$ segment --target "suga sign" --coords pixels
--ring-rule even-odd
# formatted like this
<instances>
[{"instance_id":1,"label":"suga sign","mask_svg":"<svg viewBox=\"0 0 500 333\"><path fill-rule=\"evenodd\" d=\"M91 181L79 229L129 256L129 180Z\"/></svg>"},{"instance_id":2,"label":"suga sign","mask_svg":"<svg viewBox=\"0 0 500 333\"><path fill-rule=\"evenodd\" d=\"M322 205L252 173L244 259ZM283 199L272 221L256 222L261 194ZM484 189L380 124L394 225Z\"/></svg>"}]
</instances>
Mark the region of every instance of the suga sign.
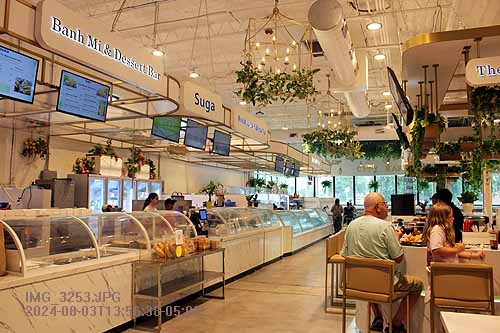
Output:
<instances>
[{"instance_id":1,"label":"suga sign","mask_svg":"<svg viewBox=\"0 0 500 333\"><path fill-rule=\"evenodd\" d=\"M495 85L500 84L500 57L488 57L486 58L481 58L471 59L468 63L466 67L466 80L469 85L475 87L480 86L491 85Z\"/></svg>"},{"instance_id":2,"label":"suga sign","mask_svg":"<svg viewBox=\"0 0 500 333\"><path fill-rule=\"evenodd\" d=\"M206 89L191 82L188 81L184 83L183 96L183 102L185 110L192 114L202 118L222 123L224 123L224 112L222 104L222 100L220 96Z\"/></svg>"}]
</instances>

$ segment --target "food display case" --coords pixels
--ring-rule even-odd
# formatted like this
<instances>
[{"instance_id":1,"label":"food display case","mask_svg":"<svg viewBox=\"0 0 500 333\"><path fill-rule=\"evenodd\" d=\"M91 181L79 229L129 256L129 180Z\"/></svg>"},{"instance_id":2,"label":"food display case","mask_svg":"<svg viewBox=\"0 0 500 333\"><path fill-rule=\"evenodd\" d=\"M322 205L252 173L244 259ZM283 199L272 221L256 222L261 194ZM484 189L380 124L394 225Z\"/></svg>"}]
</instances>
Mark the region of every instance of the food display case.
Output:
<instances>
[{"instance_id":1,"label":"food display case","mask_svg":"<svg viewBox=\"0 0 500 333\"><path fill-rule=\"evenodd\" d=\"M164 241L169 240L175 238L175 232L173 228L167 220L162 217L158 214L153 212L148 212L139 211L131 213L129 216L135 217L135 219L142 225L146 232L150 241L153 244L158 241Z\"/></svg>"},{"instance_id":2,"label":"food display case","mask_svg":"<svg viewBox=\"0 0 500 333\"><path fill-rule=\"evenodd\" d=\"M197 237L196 227L192 223L187 216L179 212L170 210L162 210L160 211L155 211L154 213L159 215L169 223L173 230L183 230L183 235L189 237Z\"/></svg>"},{"instance_id":3,"label":"food display case","mask_svg":"<svg viewBox=\"0 0 500 333\"><path fill-rule=\"evenodd\" d=\"M135 217L124 213L103 213L79 217L77 218L85 223L92 232L97 242L100 257L104 257L126 253L128 253L132 250L138 250L142 249L146 250L151 248L150 239L146 230L145 226L142 221Z\"/></svg>"},{"instance_id":4,"label":"food display case","mask_svg":"<svg viewBox=\"0 0 500 333\"><path fill-rule=\"evenodd\" d=\"M99 259L99 254L97 241L88 225L78 218L69 216L63 217L47 217L28 217L6 218L0 221L4 228L7 267L7 271L12 274L24 276L29 271L49 266L59 266L83 261Z\"/></svg>"},{"instance_id":5,"label":"food display case","mask_svg":"<svg viewBox=\"0 0 500 333\"><path fill-rule=\"evenodd\" d=\"M328 223L328 220L326 223L325 221L320 215L316 209L305 209L301 211L308 217L306 224L310 226L309 230L315 228L320 227Z\"/></svg>"},{"instance_id":6,"label":"food display case","mask_svg":"<svg viewBox=\"0 0 500 333\"><path fill-rule=\"evenodd\" d=\"M209 227L209 236L219 236L235 234L258 229L265 226L259 218L258 215L258 210L250 208L221 207L208 210L207 213L207 219Z\"/></svg>"},{"instance_id":7,"label":"food display case","mask_svg":"<svg viewBox=\"0 0 500 333\"><path fill-rule=\"evenodd\" d=\"M296 211L277 211L276 214L280 219L280 223L284 226L288 226L292 227L293 233L295 235L303 232L303 230L296 213Z\"/></svg>"},{"instance_id":8,"label":"food display case","mask_svg":"<svg viewBox=\"0 0 500 333\"><path fill-rule=\"evenodd\" d=\"M257 209L255 210L264 227L270 227L281 226L280 220L278 216L271 210L265 209Z\"/></svg>"},{"instance_id":9,"label":"food display case","mask_svg":"<svg viewBox=\"0 0 500 333\"><path fill-rule=\"evenodd\" d=\"M324 224L332 223L332 222L327 212L323 209L316 208L315 210L319 216L322 220Z\"/></svg>"}]
</instances>

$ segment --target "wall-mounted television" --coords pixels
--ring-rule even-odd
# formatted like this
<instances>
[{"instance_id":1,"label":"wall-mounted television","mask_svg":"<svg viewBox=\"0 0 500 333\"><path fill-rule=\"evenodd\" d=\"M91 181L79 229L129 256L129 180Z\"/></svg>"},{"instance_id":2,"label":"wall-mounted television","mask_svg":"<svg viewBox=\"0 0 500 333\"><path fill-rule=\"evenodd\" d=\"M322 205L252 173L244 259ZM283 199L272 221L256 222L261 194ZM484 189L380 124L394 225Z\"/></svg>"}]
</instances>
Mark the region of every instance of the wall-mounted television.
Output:
<instances>
[{"instance_id":1,"label":"wall-mounted television","mask_svg":"<svg viewBox=\"0 0 500 333\"><path fill-rule=\"evenodd\" d=\"M398 81L397 77L394 71L389 67L387 67L388 73L389 88L399 111L403 118L407 127L413 120L414 113L411 105L406 95Z\"/></svg>"},{"instance_id":2,"label":"wall-mounted television","mask_svg":"<svg viewBox=\"0 0 500 333\"><path fill-rule=\"evenodd\" d=\"M200 123L190 119L188 119L186 129L184 140L184 145L194 148L204 150L206 146L206 142L207 138L208 128Z\"/></svg>"},{"instance_id":3,"label":"wall-mounted television","mask_svg":"<svg viewBox=\"0 0 500 333\"><path fill-rule=\"evenodd\" d=\"M293 163L291 160L286 160L284 174L288 176L289 176L293 175L294 164Z\"/></svg>"},{"instance_id":4,"label":"wall-mounted television","mask_svg":"<svg viewBox=\"0 0 500 333\"><path fill-rule=\"evenodd\" d=\"M300 176L300 165L297 161L297 163L294 163L293 168L293 176L298 177Z\"/></svg>"},{"instance_id":5,"label":"wall-mounted television","mask_svg":"<svg viewBox=\"0 0 500 333\"><path fill-rule=\"evenodd\" d=\"M228 156L230 155L230 151L231 135L217 130L214 131L214 132L212 152L216 154L224 156Z\"/></svg>"},{"instance_id":6,"label":"wall-mounted television","mask_svg":"<svg viewBox=\"0 0 500 333\"><path fill-rule=\"evenodd\" d=\"M403 149L408 149L409 147L409 142L407 137L405 133L404 133L397 117L395 114L392 114L394 120L395 128L397 134L401 145Z\"/></svg>"},{"instance_id":7,"label":"wall-mounted television","mask_svg":"<svg viewBox=\"0 0 500 333\"><path fill-rule=\"evenodd\" d=\"M414 194L399 194L397 195L391 195L391 216L415 216L415 203Z\"/></svg>"},{"instance_id":8,"label":"wall-mounted television","mask_svg":"<svg viewBox=\"0 0 500 333\"><path fill-rule=\"evenodd\" d=\"M61 73L60 86L56 110L60 112L88 119L104 122L106 119L109 97L110 88L105 85L70 72L63 70Z\"/></svg>"},{"instance_id":9,"label":"wall-mounted television","mask_svg":"<svg viewBox=\"0 0 500 333\"><path fill-rule=\"evenodd\" d=\"M165 139L174 142L179 143L181 124L181 119L182 118L178 117L158 116L153 118L153 123L151 133L151 135Z\"/></svg>"},{"instance_id":10,"label":"wall-mounted television","mask_svg":"<svg viewBox=\"0 0 500 333\"><path fill-rule=\"evenodd\" d=\"M285 161L283 157L279 155L276 155L275 160L275 168L274 168L276 172L280 173L284 173L285 163Z\"/></svg>"},{"instance_id":11,"label":"wall-mounted television","mask_svg":"<svg viewBox=\"0 0 500 333\"><path fill-rule=\"evenodd\" d=\"M27 103L33 103L35 91L39 61L35 59L1 46L0 47L0 96Z\"/></svg>"}]
</instances>

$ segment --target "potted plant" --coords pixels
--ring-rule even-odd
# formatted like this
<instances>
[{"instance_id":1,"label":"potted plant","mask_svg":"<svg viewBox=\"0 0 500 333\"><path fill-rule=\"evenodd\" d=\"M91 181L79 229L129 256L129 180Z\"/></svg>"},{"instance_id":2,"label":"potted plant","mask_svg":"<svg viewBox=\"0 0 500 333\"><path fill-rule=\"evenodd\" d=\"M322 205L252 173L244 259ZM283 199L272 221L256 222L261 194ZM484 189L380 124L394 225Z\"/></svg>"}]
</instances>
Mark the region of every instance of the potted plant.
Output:
<instances>
[{"instance_id":1,"label":"potted plant","mask_svg":"<svg viewBox=\"0 0 500 333\"><path fill-rule=\"evenodd\" d=\"M281 192L286 193L287 193L288 189L288 184L284 183L280 184L278 185L280 186L278 186L281 191Z\"/></svg>"},{"instance_id":2,"label":"potted plant","mask_svg":"<svg viewBox=\"0 0 500 333\"><path fill-rule=\"evenodd\" d=\"M212 195L215 194L222 185L219 183L215 182L211 180L210 182L203 187L200 191L202 193L204 193L208 195L207 209L208 208L212 208L208 206L210 205L211 207L212 199Z\"/></svg>"},{"instance_id":3,"label":"potted plant","mask_svg":"<svg viewBox=\"0 0 500 333\"><path fill-rule=\"evenodd\" d=\"M328 180L325 180L321 182L321 185L324 193L325 191L326 193L327 189L330 189L332 185L332 181Z\"/></svg>"},{"instance_id":4,"label":"potted plant","mask_svg":"<svg viewBox=\"0 0 500 333\"><path fill-rule=\"evenodd\" d=\"M349 129L331 129L328 128L324 129L316 130L310 133L303 135L303 140L304 152L319 155L331 160L332 159L345 158L352 160L363 158L364 154L361 150L362 148L360 142L355 140L356 132Z\"/></svg>"},{"instance_id":5,"label":"potted plant","mask_svg":"<svg viewBox=\"0 0 500 333\"><path fill-rule=\"evenodd\" d=\"M154 160L149 159L145 162L149 165L149 179L151 180L155 180L157 176L156 173L156 169L157 169L153 161Z\"/></svg>"},{"instance_id":6,"label":"potted plant","mask_svg":"<svg viewBox=\"0 0 500 333\"><path fill-rule=\"evenodd\" d=\"M439 155L440 161L459 161L461 158L460 154L461 148L460 144L456 142L450 142L448 143L443 143L439 144L437 148L437 152Z\"/></svg>"},{"instance_id":7,"label":"potted plant","mask_svg":"<svg viewBox=\"0 0 500 333\"><path fill-rule=\"evenodd\" d=\"M89 157L80 157L82 158L77 158L73 166L73 171L77 174L90 174L94 173L95 167L95 158L93 157L87 158Z\"/></svg>"},{"instance_id":8,"label":"potted plant","mask_svg":"<svg viewBox=\"0 0 500 333\"><path fill-rule=\"evenodd\" d=\"M43 138L40 137L34 140L32 139L28 139L23 142L23 149L21 153L22 156L30 159L35 160L37 157L43 160L45 160L48 155L48 146L47 141Z\"/></svg>"},{"instance_id":9,"label":"potted plant","mask_svg":"<svg viewBox=\"0 0 500 333\"><path fill-rule=\"evenodd\" d=\"M373 180L371 181L370 182L368 186L369 188L372 192L378 192L379 186L379 182L375 180Z\"/></svg>"},{"instance_id":10,"label":"potted plant","mask_svg":"<svg viewBox=\"0 0 500 333\"><path fill-rule=\"evenodd\" d=\"M464 215L469 216L471 216L473 212L474 204L473 204L478 198L477 194L475 192L469 191L465 191L457 198L462 204L463 212L464 210Z\"/></svg>"}]
</instances>

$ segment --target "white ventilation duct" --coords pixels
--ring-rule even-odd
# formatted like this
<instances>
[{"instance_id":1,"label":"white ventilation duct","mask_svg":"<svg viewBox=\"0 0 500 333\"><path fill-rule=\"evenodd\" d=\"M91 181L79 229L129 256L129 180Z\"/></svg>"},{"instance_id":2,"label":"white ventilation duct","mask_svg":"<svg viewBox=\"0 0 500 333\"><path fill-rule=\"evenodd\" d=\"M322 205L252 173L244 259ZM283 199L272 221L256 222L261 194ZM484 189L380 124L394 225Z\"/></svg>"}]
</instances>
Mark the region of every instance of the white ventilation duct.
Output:
<instances>
[{"instance_id":1,"label":"white ventilation duct","mask_svg":"<svg viewBox=\"0 0 500 333\"><path fill-rule=\"evenodd\" d=\"M335 81L341 85L343 89L350 90L345 95L349 107L354 116L361 118L368 116L370 109L368 105L366 94L366 87L359 83L362 76L360 73L359 66L343 14L342 8L337 0L318 0L312 4L309 10L308 17L318 40L330 65L334 72L335 76Z\"/></svg>"}]
</instances>

